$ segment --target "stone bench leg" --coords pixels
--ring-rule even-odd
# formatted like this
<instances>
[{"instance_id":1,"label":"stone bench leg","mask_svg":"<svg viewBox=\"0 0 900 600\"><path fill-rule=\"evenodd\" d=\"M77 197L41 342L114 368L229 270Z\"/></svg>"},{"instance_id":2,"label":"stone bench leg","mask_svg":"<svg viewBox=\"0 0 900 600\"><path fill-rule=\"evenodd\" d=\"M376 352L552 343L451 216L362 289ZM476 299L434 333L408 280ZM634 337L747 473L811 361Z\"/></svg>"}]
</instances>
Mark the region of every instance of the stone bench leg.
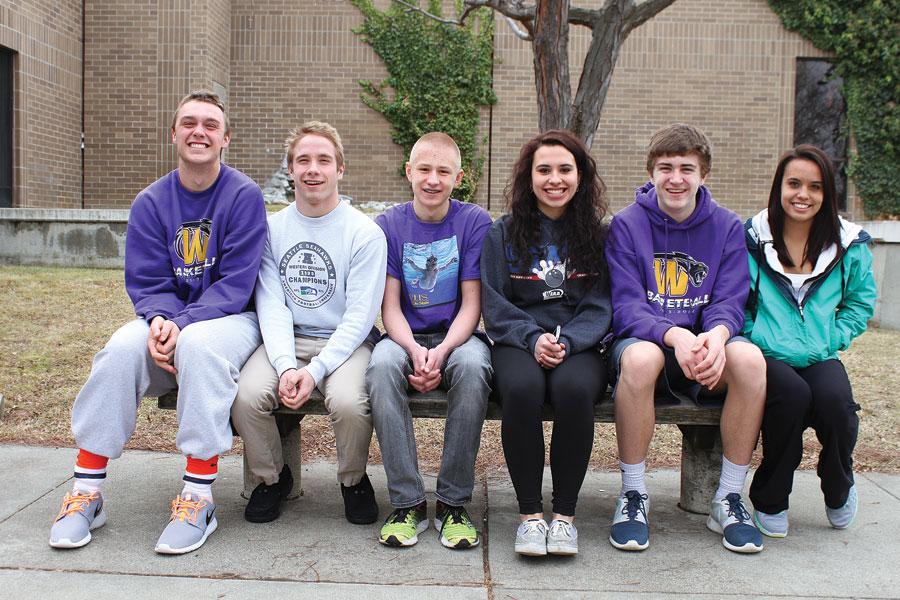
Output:
<instances>
[{"instance_id":1,"label":"stone bench leg","mask_svg":"<svg viewBox=\"0 0 900 600\"><path fill-rule=\"evenodd\" d=\"M717 489L722 463L722 445L719 427L714 425L678 425L683 435L681 465L681 481L679 507L689 512L701 514L709 514L709 504Z\"/></svg>"},{"instance_id":2,"label":"stone bench leg","mask_svg":"<svg viewBox=\"0 0 900 600\"><path fill-rule=\"evenodd\" d=\"M305 415L276 414L275 416L281 438L283 459L292 472L294 483L292 491L288 494L288 499L293 499L302 495L301 479L302 473L301 442L300 422ZM258 483L250 471L245 455L243 462L243 482L244 488L242 494L244 498L249 498Z\"/></svg>"}]
</instances>

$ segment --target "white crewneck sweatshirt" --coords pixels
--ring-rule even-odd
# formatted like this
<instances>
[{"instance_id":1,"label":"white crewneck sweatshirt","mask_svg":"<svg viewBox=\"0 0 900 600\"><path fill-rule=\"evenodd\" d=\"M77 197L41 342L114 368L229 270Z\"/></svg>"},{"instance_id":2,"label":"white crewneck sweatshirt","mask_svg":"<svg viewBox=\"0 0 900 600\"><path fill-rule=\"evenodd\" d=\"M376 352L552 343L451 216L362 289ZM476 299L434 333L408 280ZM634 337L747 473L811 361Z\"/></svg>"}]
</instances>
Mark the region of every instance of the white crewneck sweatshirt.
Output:
<instances>
[{"instance_id":1,"label":"white crewneck sweatshirt","mask_svg":"<svg viewBox=\"0 0 900 600\"><path fill-rule=\"evenodd\" d=\"M335 209L322 217L312 218L301 215L294 203L269 217L267 238L255 292L255 301L262 335L269 359L279 376L286 370L297 367L294 338L295 334L329 339L327 345L306 367L317 384L345 361L370 334L383 297L386 268L386 241L382 230L368 217L341 201Z\"/></svg>"}]
</instances>

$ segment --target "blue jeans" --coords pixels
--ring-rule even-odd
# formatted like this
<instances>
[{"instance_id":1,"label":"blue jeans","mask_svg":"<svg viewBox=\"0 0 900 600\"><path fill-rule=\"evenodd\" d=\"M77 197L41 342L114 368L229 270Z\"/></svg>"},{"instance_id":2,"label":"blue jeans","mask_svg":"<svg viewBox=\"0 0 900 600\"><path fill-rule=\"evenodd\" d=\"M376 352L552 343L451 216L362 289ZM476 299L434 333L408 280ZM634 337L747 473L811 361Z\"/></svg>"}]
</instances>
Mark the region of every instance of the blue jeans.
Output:
<instances>
[{"instance_id":1,"label":"blue jeans","mask_svg":"<svg viewBox=\"0 0 900 600\"><path fill-rule=\"evenodd\" d=\"M486 344L475 336L471 337L451 352L444 367L440 387L447 390L448 403L442 458L435 497L449 506L460 506L470 502L474 485L474 464L480 444L480 436L486 412L492 374L490 352ZM419 472L412 418L409 408L408 377L413 371L411 360L404 349L386 336L374 349L366 375L366 384L370 398L373 421L380 447L392 506L398 508L414 507L425 500L424 483ZM445 334L415 334L416 342L427 348L433 348L443 340Z\"/></svg>"}]
</instances>

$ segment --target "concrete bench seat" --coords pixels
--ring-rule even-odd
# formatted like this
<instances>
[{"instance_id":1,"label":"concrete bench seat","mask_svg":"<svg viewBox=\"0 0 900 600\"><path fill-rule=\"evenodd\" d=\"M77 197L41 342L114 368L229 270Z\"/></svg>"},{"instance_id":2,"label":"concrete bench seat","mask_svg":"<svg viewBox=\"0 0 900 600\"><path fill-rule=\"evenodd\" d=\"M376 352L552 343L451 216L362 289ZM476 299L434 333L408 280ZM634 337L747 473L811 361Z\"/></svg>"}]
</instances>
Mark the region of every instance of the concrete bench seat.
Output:
<instances>
[{"instance_id":1,"label":"concrete bench seat","mask_svg":"<svg viewBox=\"0 0 900 600\"><path fill-rule=\"evenodd\" d=\"M721 406L699 406L690 401L677 404L657 404L655 421L659 424L676 424L682 432L680 507L687 511L704 514L708 513L708 504L718 484L722 450L719 426ZM296 497L301 491L302 462L300 452L300 422L305 415L328 415L322 395L315 388L309 401L297 410L281 407L274 412L282 439L284 460L290 467L294 476L294 489L291 496ZM425 394L411 393L410 408L414 418L446 418L446 393L439 389ZM614 423L614 405L608 392L603 401L595 406L595 422ZM160 409L176 409L177 390L159 397L158 404ZM486 420L500 420L503 412L498 404L491 402L488 406ZM248 498L255 484L244 460L244 493ZM543 419L551 422L553 418L552 408L545 406Z\"/></svg>"}]
</instances>

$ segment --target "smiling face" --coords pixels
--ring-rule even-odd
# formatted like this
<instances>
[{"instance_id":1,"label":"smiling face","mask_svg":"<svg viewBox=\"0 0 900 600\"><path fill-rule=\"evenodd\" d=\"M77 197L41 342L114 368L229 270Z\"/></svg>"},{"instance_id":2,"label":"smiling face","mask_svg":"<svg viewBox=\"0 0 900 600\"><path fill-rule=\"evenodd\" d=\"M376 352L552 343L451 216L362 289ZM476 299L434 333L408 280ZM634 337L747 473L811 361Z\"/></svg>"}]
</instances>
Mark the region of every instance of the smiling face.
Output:
<instances>
[{"instance_id":1,"label":"smiling face","mask_svg":"<svg viewBox=\"0 0 900 600\"><path fill-rule=\"evenodd\" d=\"M535 151L532 161L531 178L532 190L537 200L537 208L550 219L558 219L565 211L566 207L577 191L580 179L574 155L562 145L542 145Z\"/></svg>"},{"instance_id":2,"label":"smiling face","mask_svg":"<svg viewBox=\"0 0 900 600\"><path fill-rule=\"evenodd\" d=\"M344 166L338 164L334 144L327 138L314 134L307 134L298 140L293 147L292 159L287 168L295 187L295 197L298 209L304 212L303 208L310 208L319 214L324 214L336 206L338 201L338 182L343 178Z\"/></svg>"},{"instance_id":3,"label":"smiling face","mask_svg":"<svg viewBox=\"0 0 900 600\"><path fill-rule=\"evenodd\" d=\"M449 144L429 142L420 142L413 150L409 161L405 167L406 175L411 185L414 197L414 209L419 219L432 220L428 217L443 218L449 208L449 201L452 191L462 181L463 173L460 167L458 154Z\"/></svg>"},{"instance_id":4,"label":"smiling face","mask_svg":"<svg viewBox=\"0 0 900 600\"><path fill-rule=\"evenodd\" d=\"M230 134L226 133L224 114L220 108L209 102L192 100L181 106L176 115L172 133L172 141L175 145L179 158L179 167L203 166L218 163L223 149L227 147L230 141Z\"/></svg>"},{"instance_id":5,"label":"smiling face","mask_svg":"<svg viewBox=\"0 0 900 600\"><path fill-rule=\"evenodd\" d=\"M822 174L818 165L810 160L799 158L790 161L786 166L781 185L781 206L784 212L785 220L800 224L811 224L813 219L822 207L824 195Z\"/></svg>"},{"instance_id":6,"label":"smiling face","mask_svg":"<svg viewBox=\"0 0 900 600\"><path fill-rule=\"evenodd\" d=\"M687 219L693 212L696 206L696 195L700 186L705 182L705 176L701 175L699 156L694 153L683 155L664 155L656 158L653 168L649 175L656 190L658 206L665 213L677 222L681 222Z\"/></svg>"}]
</instances>

